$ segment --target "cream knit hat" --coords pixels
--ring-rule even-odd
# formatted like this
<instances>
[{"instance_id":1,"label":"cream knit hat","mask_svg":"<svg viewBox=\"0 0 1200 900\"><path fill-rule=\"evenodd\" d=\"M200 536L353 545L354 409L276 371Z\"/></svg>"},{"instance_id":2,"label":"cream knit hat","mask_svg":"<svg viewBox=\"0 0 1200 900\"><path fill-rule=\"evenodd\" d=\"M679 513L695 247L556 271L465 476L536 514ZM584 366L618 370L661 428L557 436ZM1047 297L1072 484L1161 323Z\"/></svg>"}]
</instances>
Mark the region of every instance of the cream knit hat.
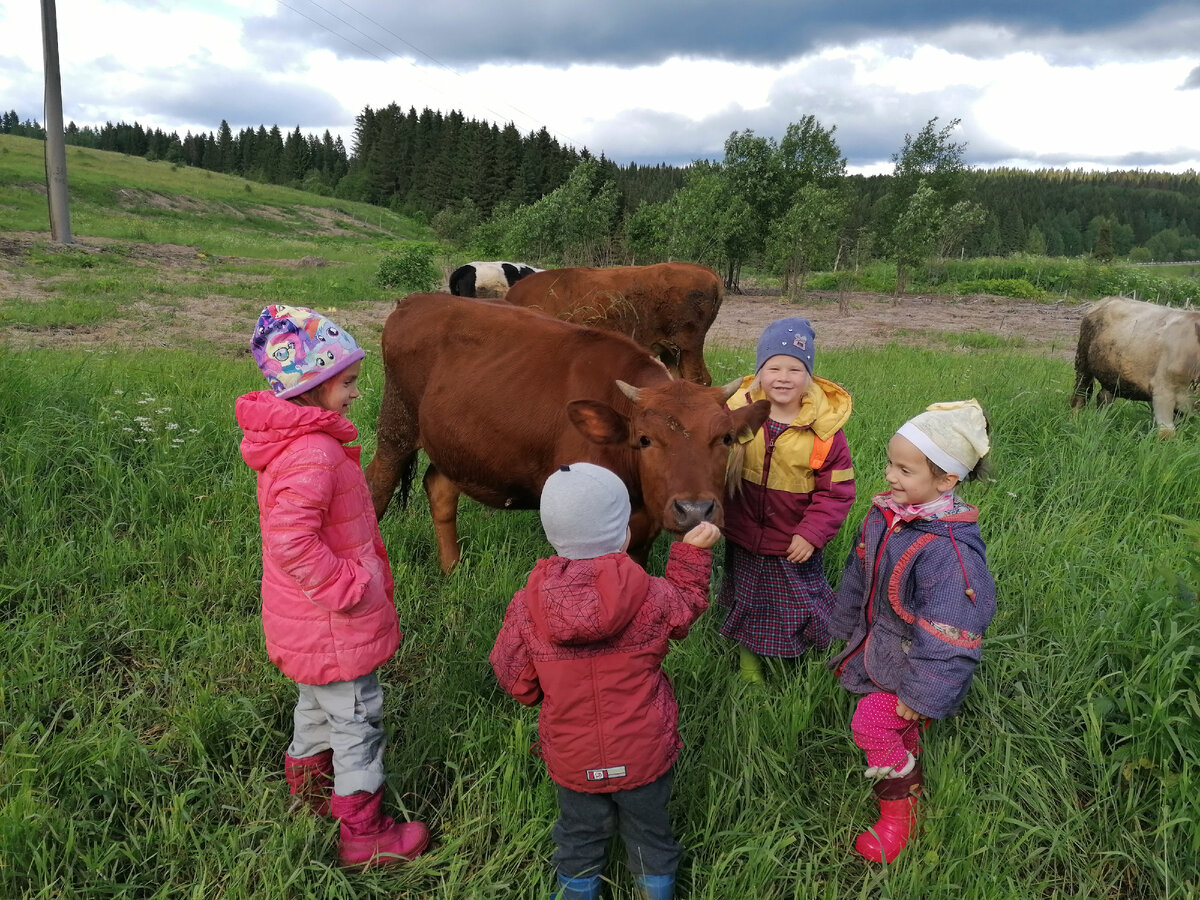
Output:
<instances>
[{"instance_id":1,"label":"cream knit hat","mask_svg":"<svg viewBox=\"0 0 1200 900\"><path fill-rule=\"evenodd\" d=\"M958 476L960 481L966 478L990 448L986 418L978 401L973 398L969 400L937 403L928 406L924 412L906 422L897 432L911 442L936 465L946 472Z\"/></svg>"}]
</instances>

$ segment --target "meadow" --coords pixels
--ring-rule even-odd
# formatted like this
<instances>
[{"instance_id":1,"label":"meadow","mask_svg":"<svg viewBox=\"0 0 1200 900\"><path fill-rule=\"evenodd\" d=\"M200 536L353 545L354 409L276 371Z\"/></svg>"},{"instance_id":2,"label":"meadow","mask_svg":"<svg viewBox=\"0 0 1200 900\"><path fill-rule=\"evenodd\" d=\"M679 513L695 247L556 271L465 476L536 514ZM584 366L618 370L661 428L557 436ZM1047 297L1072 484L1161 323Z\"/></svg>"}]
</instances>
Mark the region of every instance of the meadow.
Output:
<instances>
[{"instance_id":1,"label":"meadow","mask_svg":"<svg viewBox=\"0 0 1200 900\"><path fill-rule=\"evenodd\" d=\"M387 702L389 803L432 824L435 849L411 866L362 874L336 868L336 826L291 812L280 769L294 691L264 657L258 613L258 534L252 473L239 459L231 401L260 382L250 361L184 351L10 351L0 378L0 477L5 508L0 610L6 674L0 706L0 895L8 897L540 897L549 894L553 793L532 745L537 715L499 692L486 659L508 601L546 545L534 513L498 512L463 502L466 561L449 579L440 574L423 496L383 519L406 641L382 674ZM1200 746L1197 519L1200 515L1200 446L1194 421L1172 442L1151 438L1146 408L1129 403L1068 416L1066 365L1000 349L950 353L889 348L826 353L822 369L854 392L857 408L847 430L860 476L854 522L881 483L882 451L892 429L932 397L978 396L992 417L996 481L967 494L979 506L1001 601L972 694L960 716L929 729L922 835L893 866L869 867L851 855L852 836L873 819L861 761L847 735L851 704L823 666L827 653L774 669L765 691L738 682L733 649L716 631L720 611L710 611L667 660L681 703L685 750L678 765L673 813L686 848L680 895L698 898L972 897L1189 898L1200 889L1200 827L1194 814ZM382 377L375 354L366 367L366 395L353 412L369 457ZM720 379L749 367L749 354L716 350L710 362ZM835 584L852 536L847 527L826 553ZM613 897L630 897L628 875L615 863ZM650 566L661 573L661 543Z\"/></svg>"},{"instance_id":2,"label":"meadow","mask_svg":"<svg viewBox=\"0 0 1200 900\"><path fill-rule=\"evenodd\" d=\"M0 370L0 749L0 898L543 898L550 895L554 791L535 755L536 715L499 691L486 659L510 598L547 547L535 513L494 511L463 501L464 563L448 578L439 572L427 505L420 493L382 520L406 642L381 672L385 687L389 808L431 824L433 850L410 865L362 873L336 867L336 825L292 811L281 772L295 690L265 657L259 615L260 547L253 474L239 458L233 399L264 385L247 352L201 327L166 336L161 324L225 297L235 331L248 334L262 301L296 297L320 307L334 296L368 350L377 348L379 293L368 276L384 245L424 232L384 211L341 205L347 228L313 227L311 208L341 202L288 191L266 202L235 179L77 149L93 170L77 166L84 247L5 250L6 233L44 228L44 198L35 190L23 138L0 141L0 274L40 291L0 301L6 364ZM818 372L847 386L856 400L848 431L860 498L824 560L834 585L871 495L881 488L885 443L896 426L933 400L978 397L992 418L995 481L963 491L978 506L1000 597L975 684L961 713L927 731L921 834L892 866L867 866L852 853L853 836L874 820L873 801L848 729L852 703L823 666L834 650L772 668L765 689L737 680L735 648L718 635L720 609L709 611L666 661L679 699L684 743L671 810L685 851L679 896L708 900L842 898L1189 900L1200 895L1200 691L1200 418L1186 422L1172 441L1156 440L1146 403L1069 412L1070 366L1015 343L980 340L823 351ZM364 364L364 397L351 412L369 460L383 379L377 352ZM85 318L140 328L137 342L117 331L85 348L54 346L55 329L88 328ZM753 353L713 346L707 360L718 383L749 370ZM615 847L608 897L631 898L631 880ZM167 257L146 259L147 245L177 247L184 280ZM332 262L316 270L281 265L316 252ZM121 206L128 183L160 196ZM649 568L661 574L666 544L659 542ZM224 201L243 216L214 217Z\"/></svg>"}]
</instances>

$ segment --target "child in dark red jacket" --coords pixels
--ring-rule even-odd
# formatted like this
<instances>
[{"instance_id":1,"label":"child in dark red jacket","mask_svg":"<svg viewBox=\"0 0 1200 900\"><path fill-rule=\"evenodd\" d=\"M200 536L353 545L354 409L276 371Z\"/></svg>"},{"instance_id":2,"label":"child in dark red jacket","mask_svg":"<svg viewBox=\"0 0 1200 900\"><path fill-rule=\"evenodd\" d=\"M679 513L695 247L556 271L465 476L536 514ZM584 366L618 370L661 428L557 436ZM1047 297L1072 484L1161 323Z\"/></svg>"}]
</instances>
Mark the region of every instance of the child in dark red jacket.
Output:
<instances>
[{"instance_id":1,"label":"child in dark red jacket","mask_svg":"<svg viewBox=\"0 0 1200 900\"><path fill-rule=\"evenodd\" d=\"M713 547L721 533L711 522L698 525L671 547L664 578L651 577L628 556L630 502L625 484L610 470L586 463L574 463L553 473L543 487L540 504L541 523L557 555L538 561L524 588L514 595L490 658L501 687L527 706L539 704L539 750L557 787L560 816L553 830L560 899L593 900L599 896L609 838L619 830L640 891L651 900L671 900L681 848L674 838L666 806L671 786L671 770L682 745L677 728L678 708L669 679L661 668L671 639L682 639L707 607Z\"/></svg>"}]
</instances>

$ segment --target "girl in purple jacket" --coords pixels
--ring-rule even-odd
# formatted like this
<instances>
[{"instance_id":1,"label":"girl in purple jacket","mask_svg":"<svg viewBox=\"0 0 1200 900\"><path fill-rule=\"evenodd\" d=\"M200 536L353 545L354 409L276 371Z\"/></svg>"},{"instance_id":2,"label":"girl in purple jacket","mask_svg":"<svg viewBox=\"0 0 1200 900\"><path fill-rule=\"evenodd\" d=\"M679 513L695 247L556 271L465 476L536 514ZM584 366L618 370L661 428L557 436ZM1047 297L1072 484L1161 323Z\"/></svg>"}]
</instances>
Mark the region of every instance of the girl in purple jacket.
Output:
<instances>
[{"instance_id":1,"label":"girl in purple jacket","mask_svg":"<svg viewBox=\"0 0 1200 900\"><path fill-rule=\"evenodd\" d=\"M989 448L988 425L979 403L973 400L935 404L904 424L890 440L885 474L890 490L874 497L844 571L831 624L834 636L847 641L844 651L829 663L847 690L860 696L851 724L854 741L866 754L865 776L872 779L880 805L880 819L856 838L856 852L874 862L892 862L904 847L915 825L917 802L921 791L920 730L930 720L953 715L965 698L978 662L983 634L995 612L995 587L979 528L977 509L962 502L954 493L956 484L980 477Z\"/></svg>"},{"instance_id":2,"label":"girl in purple jacket","mask_svg":"<svg viewBox=\"0 0 1200 900\"><path fill-rule=\"evenodd\" d=\"M788 318L769 324L758 341L755 374L747 377L727 405L732 409L766 398L772 404L768 419L757 433L745 436L730 456L730 493L725 516L726 555L719 602L729 610L720 632L739 644L741 676L749 682L763 681L760 657L797 658L811 648L823 650L830 644L829 617L835 596L824 572L823 548L837 534L855 499L854 474L844 428L852 408L851 395L841 386L813 374L815 339L811 325L805 318Z\"/></svg>"},{"instance_id":3,"label":"girl in purple jacket","mask_svg":"<svg viewBox=\"0 0 1200 900\"><path fill-rule=\"evenodd\" d=\"M236 418L244 433L240 452L256 473L262 540L262 617L269 659L299 686L292 741L284 756L284 772L292 795L318 815L334 815L340 826L339 856L344 865L372 865L398 862L418 856L428 846L429 830L419 822L398 823L382 812L384 740L381 691L375 669L393 656L402 640L393 598L394 584L359 458L360 448L347 446L358 434L346 415L359 395L357 381L364 352L348 334L322 315L306 308L272 305L263 310L251 343L252 354L272 389L245 394L236 401Z\"/></svg>"}]
</instances>

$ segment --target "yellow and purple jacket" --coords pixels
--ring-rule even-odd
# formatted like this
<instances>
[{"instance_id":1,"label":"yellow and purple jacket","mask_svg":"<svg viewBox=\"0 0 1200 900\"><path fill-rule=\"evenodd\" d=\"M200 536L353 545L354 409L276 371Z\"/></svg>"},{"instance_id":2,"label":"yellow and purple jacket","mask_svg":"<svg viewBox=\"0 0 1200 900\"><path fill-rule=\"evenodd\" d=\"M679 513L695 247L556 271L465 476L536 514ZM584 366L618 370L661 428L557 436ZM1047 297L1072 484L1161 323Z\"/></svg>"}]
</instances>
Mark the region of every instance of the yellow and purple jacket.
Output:
<instances>
[{"instance_id":1,"label":"yellow and purple jacket","mask_svg":"<svg viewBox=\"0 0 1200 900\"><path fill-rule=\"evenodd\" d=\"M768 555L786 555L793 536L799 534L820 550L836 535L855 499L854 473L848 445L842 429L851 414L852 398L844 388L829 380L814 376L795 419L774 438L769 422L746 442L740 488L726 504L724 536L750 552ZM762 388L749 389L755 378L749 375L727 404L731 410L765 398Z\"/></svg>"}]
</instances>

